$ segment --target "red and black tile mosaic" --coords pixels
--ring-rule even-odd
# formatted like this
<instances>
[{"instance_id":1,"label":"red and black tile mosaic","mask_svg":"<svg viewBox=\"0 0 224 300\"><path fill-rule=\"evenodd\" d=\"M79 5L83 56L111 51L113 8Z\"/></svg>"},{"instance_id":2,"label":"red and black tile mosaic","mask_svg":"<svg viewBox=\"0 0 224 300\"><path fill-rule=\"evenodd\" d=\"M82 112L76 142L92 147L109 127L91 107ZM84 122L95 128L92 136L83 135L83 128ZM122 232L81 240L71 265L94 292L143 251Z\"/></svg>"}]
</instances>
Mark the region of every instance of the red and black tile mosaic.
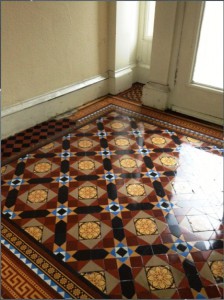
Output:
<instances>
[{"instance_id":1,"label":"red and black tile mosaic","mask_svg":"<svg viewBox=\"0 0 224 300\"><path fill-rule=\"evenodd\" d=\"M222 298L223 270L222 207L222 150L197 139L149 123L125 114L115 109L105 113L81 127L37 149L2 167L2 215L21 228L54 257L68 265L107 296L118 299L152 299L165 298L180 299L193 298L197 299Z\"/></svg>"}]
</instances>

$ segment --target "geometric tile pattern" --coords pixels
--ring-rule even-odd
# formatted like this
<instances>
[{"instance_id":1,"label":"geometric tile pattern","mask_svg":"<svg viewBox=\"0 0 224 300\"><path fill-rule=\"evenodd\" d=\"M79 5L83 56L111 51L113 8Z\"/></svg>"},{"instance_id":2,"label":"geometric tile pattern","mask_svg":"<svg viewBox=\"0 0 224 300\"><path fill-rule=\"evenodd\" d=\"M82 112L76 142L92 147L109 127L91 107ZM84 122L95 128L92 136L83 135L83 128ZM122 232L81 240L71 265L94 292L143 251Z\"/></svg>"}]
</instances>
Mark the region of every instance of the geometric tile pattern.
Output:
<instances>
[{"instance_id":1,"label":"geometric tile pattern","mask_svg":"<svg viewBox=\"0 0 224 300\"><path fill-rule=\"evenodd\" d=\"M41 244L54 257L78 272L80 276L111 298L138 298L142 299L173 298L221 298L222 266L222 181L222 156L212 152L213 147L203 142L156 126L121 113L115 109L84 126L4 166L2 170L2 214L29 235L33 242Z\"/></svg>"},{"instance_id":2,"label":"geometric tile pattern","mask_svg":"<svg viewBox=\"0 0 224 300\"><path fill-rule=\"evenodd\" d=\"M133 84L131 88L125 91L120 93L119 95L118 93L118 96L123 98L126 99L138 102L141 102L142 92L143 87L144 85L140 83L137 82Z\"/></svg>"}]
</instances>

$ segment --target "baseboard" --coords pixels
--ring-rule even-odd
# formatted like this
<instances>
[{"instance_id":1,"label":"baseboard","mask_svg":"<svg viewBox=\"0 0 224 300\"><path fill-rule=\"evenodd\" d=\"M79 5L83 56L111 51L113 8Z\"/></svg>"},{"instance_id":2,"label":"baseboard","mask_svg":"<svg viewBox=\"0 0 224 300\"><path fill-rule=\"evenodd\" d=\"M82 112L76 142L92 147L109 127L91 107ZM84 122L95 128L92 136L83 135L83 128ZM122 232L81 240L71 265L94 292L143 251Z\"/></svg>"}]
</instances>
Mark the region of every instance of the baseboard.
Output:
<instances>
[{"instance_id":1,"label":"baseboard","mask_svg":"<svg viewBox=\"0 0 224 300\"><path fill-rule=\"evenodd\" d=\"M73 110L93 100L108 94L109 79L104 76L98 76L59 90L24 102L2 111L1 126L1 133L2 139L6 138L28 128L32 127L42 122L46 121L70 110ZM40 102L38 104L38 98Z\"/></svg>"},{"instance_id":2,"label":"baseboard","mask_svg":"<svg viewBox=\"0 0 224 300\"><path fill-rule=\"evenodd\" d=\"M140 64L137 64L136 68L137 78L138 80L137 81L143 84L146 84L149 80L150 71L150 67L149 65L138 63Z\"/></svg>"},{"instance_id":3,"label":"baseboard","mask_svg":"<svg viewBox=\"0 0 224 300\"><path fill-rule=\"evenodd\" d=\"M56 98L67 94L81 89L97 83L102 81L108 79L108 74L104 74L102 75L98 75L85 80L80 82L77 82L71 85L64 87L36 97L27 100L15 105L9 107L3 110L1 114L2 117L13 114L19 111L38 105L47 101L53 100Z\"/></svg>"},{"instance_id":4,"label":"baseboard","mask_svg":"<svg viewBox=\"0 0 224 300\"><path fill-rule=\"evenodd\" d=\"M211 123L219 125L223 125L223 120L219 118L212 116L208 115L198 112L190 110L180 107L173 105L172 104L171 110L182 114L191 116L202 120L207 121Z\"/></svg>"},{"instance_id":5,"label":"baseboard","mask_svg":"<svg viewBox=\"0 0 224 300\"><path fill-rule=\"evenodd\" d=\"M113 71L109 70L109 92L110 94L115 95L130 88L135 81L136 77L135 72L135 64L131 65L130 65L124 68Z\"/></svg>"}]
</instances>

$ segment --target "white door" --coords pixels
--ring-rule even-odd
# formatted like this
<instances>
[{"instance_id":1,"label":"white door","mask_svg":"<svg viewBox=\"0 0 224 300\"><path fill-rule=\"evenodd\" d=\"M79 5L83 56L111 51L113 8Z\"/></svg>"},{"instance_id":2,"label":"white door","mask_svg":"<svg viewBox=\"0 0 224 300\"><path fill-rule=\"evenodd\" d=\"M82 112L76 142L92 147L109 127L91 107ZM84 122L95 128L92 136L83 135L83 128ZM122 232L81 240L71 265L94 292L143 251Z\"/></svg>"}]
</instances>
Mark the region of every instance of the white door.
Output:
<instances>
[{"instance_id":1,"label":"white door","mask_svg":"<svg viewBox=\"0 0 224 300\"><path fill-rule=\"evenodd\" d=\"M218 124L223 124L223 48L223 42L221 34L223 26L223 1L186 1L185 7L183 24L178 61L177 65L175 86L171 92L169 100L169 105L172 110L212 122ZM218 14L216 10L216 17L212 16L211 9L209 5L213 5L212 9L218 4ZM214 30L212 27L217 26L218 18L221 19L221 29ZM206 53L211 57L206 58ZM220 11L220 2L222 6ZM217 61L218 55L220 60Z\"/></svg>"}]
</instances>

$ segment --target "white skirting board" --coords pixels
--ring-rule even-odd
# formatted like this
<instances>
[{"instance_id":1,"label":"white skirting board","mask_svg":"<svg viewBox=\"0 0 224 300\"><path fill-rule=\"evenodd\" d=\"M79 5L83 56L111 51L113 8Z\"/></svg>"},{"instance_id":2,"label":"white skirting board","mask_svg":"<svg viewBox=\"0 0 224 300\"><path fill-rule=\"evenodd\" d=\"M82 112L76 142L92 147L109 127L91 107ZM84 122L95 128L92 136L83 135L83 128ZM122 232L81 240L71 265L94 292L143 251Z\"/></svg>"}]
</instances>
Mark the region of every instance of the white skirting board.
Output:
<instances>
[{"instance_id":1,"label":"white skirting board","mask_svg":"<svg viewBox=\"0 0 224 300\"><path fill-rule=\"evenodd\" d=\"M93 100L108 94L109 79L107 75L100 75L95 77L58 90L29 100L8 108L2 111L1 126L1 138L3 139L28 128L57 116L81 106Z\"/></svg>"},{"instance_id":2,"label":"white skirting board","mask_svg":"<svg viewBox=\"0 0 224 300\"><path fill-rule=\"evenodd\" d=\"M171 108L173 111L181 113L185 115L191 116L199 119L213 123L219 125L223 125L223 120L219 118L212 116L208 115L198 112L190 110L180 107L173 105L172 104Z\"/></svg>"}]
</instances>

